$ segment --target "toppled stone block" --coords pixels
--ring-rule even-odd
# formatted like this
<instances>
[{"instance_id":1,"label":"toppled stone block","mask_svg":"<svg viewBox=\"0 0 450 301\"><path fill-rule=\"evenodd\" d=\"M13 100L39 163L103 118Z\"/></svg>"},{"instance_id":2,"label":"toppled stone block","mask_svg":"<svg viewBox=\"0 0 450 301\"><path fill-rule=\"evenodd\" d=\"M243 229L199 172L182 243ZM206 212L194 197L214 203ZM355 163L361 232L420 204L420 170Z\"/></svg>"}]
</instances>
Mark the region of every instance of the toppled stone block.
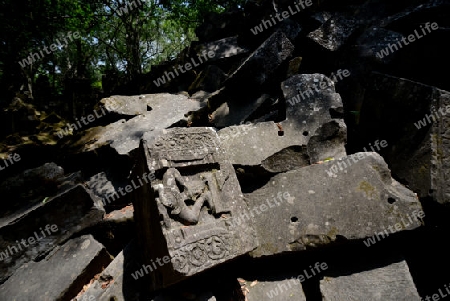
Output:
<instances>
[{"instance_id":1,"label":"toppled stone block","mask_svg":"<svg viewBox=\"0 0 450 301\"><path fill-rule=\"evenodd\" d=\"M171 287L156 293L151 293L146 290L149 279L149 275L136 279L135 271L139 266L140 250L135 240L125 247L96 279L92 284L87 285L85 290L78 295L73 301L145 301L216 301L216 297L210 290L218 290L214 284L216 280L219 283L220 289L223 289L231 295L230 288L226 286L224 287L223 279L214 279L210 276L202 275L202 279L210 279L212 283L205 283L205 281L192 281L192 283L184 283L175 289Z\"/></svg>"},{"instance_id":2,"label":"toppled stone block","mask_svg":"<svg viewBox=\"0 0 450 301\"><path fill-rule=\"evenodd\" d=\"M389 142L390 147L385 151L384 157L395 175L421 197L430 197L442 204L450 203L450 150L448 146L450 134L450 92L408 80L374 72L369 79L370 84L366 87L364 103L361 109L360 130L366 136L372 138L381 137Z\"/></svg>"},{"instance_id":3,"label":"toppled stone block","mask_svg":"<svg viewBox=\"0 0 450 301\"><path fill-rule=\"evenodd\" d=\"M176 95L164 94L146 95L152 99L146 103L151 107L151 111L149 111L145 114L137 116L127 121L121 120L103 127L96 127L85 131L83 136L74 144L75 148L82 152L86 152L96 150L103 146L108 145L121 155L128 155L139 146L139 142L144 132L148 131L167 128L181 122L187 123L187 113L198 110L203 106L198 101L192 100L186 96L180 94Z\"/></svg>"},{"instance_id":4,"label":"toppled stone block","mask_svg":"<svg viewBox=\"0 0 450 301\"><path fill-rule=\"evenodd\" d=\"M2 212L1 216L11 215L12 212L21 209L25 210L39 201L43 199L48 195L55 194L59 185L63 183L64 179L64 169L54 163L47 163L34 169L28 169L17 175L6 179L0 183L0 194L2 197ZM4 218L0 217L0 225L3 219Z\"/></svg>"},{"instance_id":5,"label":"toppled stone block","mask_svg":"<svg viewBox=\"0 0 450 301\"><path fill-rule=\"evenodd\" d=\"M330 173L335 161L313 165L276 175L263 187L245 195L251 215L254 219L260 246L250 254L255 257L279 254L292 251L301 251L328 245L337 240L356 240L371 237L376 233L385 231L390 226L401 225L399 231L415 229L421 225L419 214L422 210L420 202L415 194L391 178L389 169L383 158L376 153L372 153L358 161L348 162L349 157L343 159L341 165L346 164L346 169L336 174Z\"/></svg>"},{"instance_id":6,"label":"toppled stone block","mask_svg":"<svg viewBox=\"0 0 450 301\"><path fill-rule=\"evenodd\" d=\"M43 260L38 262L30 262L20 267L4 284L0 286L0 300L13 300L30 301L34 300L43 301L51 301L49 300L62 301L69 300L74 297L89 280L111 261L110 256L104 247L99 243L90 235L86 235L70 240L60 248Z\"/></svg>"},{"instance_id":7,"label":"toppled stone block","mask_svg":"<svg viewBox=\"0 0 450 301\"><path fill-rule=\"evenodd\" d=\"M100 222L105 212L101 204L94 200L94 196L81 185L77 186L58 195L38 203L31 208L17 216L3 220L0 230L0 255L1 259L0 264L0 282L2 282L12 275L15 270L22 265L33 260L37 260L46 255L59 244L65 241L74 234Z\"/></svg>"},{"instance_id":8,"label":"toppled stone block","mask_svg":"<svg viewBox=\"0 0 450 301\"><path fill-rule=\"evenodd\" d=\"M347 133L347 129L342 118L342 101L339 94L335 93L333 82L321 74L305 74L294 76L282 83L283 94L288 101L286 111L286 119L280 123L266 122L258 123L252 126L244 125L222 129L218 133L223 146L234 165L247 166L260 166L270 173L282 172L301 167L331 158L340 158L346 156L345 145ZM241 135L233 135L237 131Z\"/></svg>"},{"instance_id":9,"label":"toppled stone block","mask_svg":"<svg viewBox=\"0 0 450 301\"><path fill-rule=\"evenodd\" d=\"M250 223L237 219L240 213L247 209L233 168L225 156L216 133L213 128L174 128L157 133L151 132L145 134L140 148L140 157L133 173L137 175L153 171L157 178L151 181L151 185L146 185L134 192L135 220L138 226L138 237L143 248L147 266L143 266L147 274L150 269L153 289L161 288L249 252L257 246L256 235Z\"/></svg>"},{"instance_id":10,"label":"toppled stone block","mask_svg":"<svg viewBox=\"0 0 450 301\"><path fill-rule=\"evenodd\" d=\"M320 282L320 288L324 301L358 300L373 301L385 300L412 301L418 301L422 300L418 293L414 283L407 264L404 260L400 262L391 264L387 266L364 272L352 274L347 276L331 277L325 277Z\"/></svg>"}]
</instances>

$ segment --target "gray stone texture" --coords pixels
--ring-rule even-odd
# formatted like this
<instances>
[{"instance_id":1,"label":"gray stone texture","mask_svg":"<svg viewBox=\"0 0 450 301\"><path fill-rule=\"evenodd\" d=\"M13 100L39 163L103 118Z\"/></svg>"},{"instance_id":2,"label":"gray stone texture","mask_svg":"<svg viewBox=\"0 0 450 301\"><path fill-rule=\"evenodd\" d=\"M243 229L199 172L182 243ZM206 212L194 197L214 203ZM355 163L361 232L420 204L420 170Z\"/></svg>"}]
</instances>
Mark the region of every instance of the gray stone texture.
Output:
<instances>
[{"instance_id":1,"label":"gray stone texture","mask_svg":"<svg viewBox=\"0 0 450 301\"><path fill-rule=\"evenodd\" d=\"M332 81L323 75L317 74L304 74L292 76L281 84L285 99L293 101L293 106L287 101L286 119L277 124L271 121L258 123L253 125L246 125L234 126L222 129L218 132L223 146L227 153L233 165L248 166L260 166L270 172L282 172L305 166L331 158L340 158L346 156L345 146L347 129L342 118L342 101L338 93L335 93L334 85Z\"/></svg>"},{"instance_id":2,"label":"gray stone texture","mask_svg":"<svg viewBox=\"0 0 450 301\"><path fill-rule=\"evenodd\" d=\"M422 300L418 293L414 283L407 264L404 260L400 262L391 264L387 266L378 268L371 270L344 276L334 277L325 277L320 282L320 289L323 297L323 301L335 301L350 300L379 301L389 300L404 301L418 301Z\"/></svg>"},{"instance_id":3,"label":"gray stone texture","mask_svg":"<svg viewBox=\"0 0 450 301\"><path fill-rule=\"evenodd\" d=\"M202 107L198 101L190 99L186 96L179 94L175 95L163 93L161 94L145 95L145 98L151 98L145 103L153 109L143 115L139 115L129 120L120 120L104 127L95 127L87 130L79 140L73 146L81 152L87 152L99 149L100 147L108 145L114 149L121 155L128 155L139 146L139 142L143 134L148 131L167 128L179 122L183 121L187 123L186 117L189 112L198 110ZM136 110L146 108L144 104L137 105L135 102ZM126 107L117 112L129 110Z\"/></svg>"},{"instance_id":4,"label":"gray stone texture","mask_svg":"<svg viewBox=\"0 0 450 301\"><path fill-rule=\"evenodd\" d=\"M5 221L0 229L0 251L7 252L7 257L0 261L0 281L4 281L13 274L16 269L22 265L33 260L37 260L44 256L52 250L59 244L64 242L73 235L91 226L95 225L101 221L105 212L101 204L94 200L94 196L81 185L77 186L49 199L44 202L40 202L20 215ZM16 241L21 241L23 238L31 244L26 247L22 244L20 249ZM45 226L57 226L57 231L53 232L52 230L46 231ZM29 237L35 238L34 245L29 242ZM43 235L41 228L45 231Z\"/></svg>"},{"instance_id":5,"label":"gray stone texture","mask_svg":"<svg viewBox=\"0 0 450 301\"><path fill-rule=\"evenodd\" d=\"M246 296L248 301L272 300L281 301L307 301L300 281L294 278L295 279L288 279L276 281L258 281L254 283L249 283L246 286L248 292Z\"/></svg>"},{"instance_id":6,"label":"gray stone texture","mask_svg":"<svg viewBox=\"0 0 450 301\"><path fill-rule=\"evenodd\" d=\"M403 226L401 230L410 230L418 227L422 224L419 218L414 219L414 210L416 217L422 208L420 202L415 194L391 178L390 172L382 157L375 153L358 153L363 155L370 154L358 161L345 157L340 164L342 170L335 174L330 174L329 169L338 162L334 161L310 166L276 175L263 187L245 195L251 214L254 218L260 246L250 254L255 257L279 254L292 251L300 251L319 247L330 244L339 237L348 240L356 240L370 237L377 232L381 232L398 223ZM285 192L290 196L285 198ZM409 215L412 222L407 219ZM348 165L345 169L343 164Z\"/></svg>"},{"instance_id":7,"label":"gray stone texture","mask_svg":"<svg viewBox=\"0 0 450 301\"><path fill-rule=\"evenodd\" d=\"M446 204L450 202L450 149L449 145L450 129L450 92L408 80L378 73L373 73L370 79L371 85L366 89L364 103L361 109L361 129L369 133L374 133L388 140L390 146L384 156L394 173L401 179L407 183L412 190L418 193L419 197L426 197L430 196L439 203ZM381 116L379 109L389 106L390 110L384 110Z\"/></svg>"},{"instance_id":8,"label":"gray stone texture","mask_svg":"<svg viewBox=\"0 0 450 301\"><path fill-rule=\"evenodd\" d=\"M27 301L64 301L76 296L77 292L81 290L84 284L96 274L111 261L110 256L104 247L99 243L90 235L86 235L70 240L41 261L37 262L29 262L20 267L4 284L0 286L0 300Z\"/></svg>"}]
</instances>

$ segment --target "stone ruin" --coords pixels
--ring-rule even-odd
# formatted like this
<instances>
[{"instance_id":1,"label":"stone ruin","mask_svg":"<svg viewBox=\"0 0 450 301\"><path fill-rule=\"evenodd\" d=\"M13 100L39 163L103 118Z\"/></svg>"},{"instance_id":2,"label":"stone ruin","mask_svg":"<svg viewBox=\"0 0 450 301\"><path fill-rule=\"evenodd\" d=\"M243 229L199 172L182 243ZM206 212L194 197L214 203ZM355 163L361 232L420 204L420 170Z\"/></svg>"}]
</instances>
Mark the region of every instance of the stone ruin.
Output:
<instances>
[{"instance_id":1,"label":"stone ruin","mask_svg":"<svg viewBox=\"0 0 450 301\"><path fill-rule=\"evenodd\" d=\"M448 252L449 178L448 138L449 114L435 113L449 105L450 82L433 69L450 65L448 50L441 42L448 39L448 15L450 7L446 1L398 1L394 4L386 0L341 2L325 0L255 35L249 30L278 10L287 9L288 1L249 1L242 9L208 16L196 32L199 40L183 51L175 61L156 67L141 80L146 83L131 96L108 95L94 108L108 113L95 124L57 141L41 141L39 130L56 134L66 123L26 107L16 112L16 105L6 111L5 121L30 119L25 129L33 128L27 142L17 134L7 137L0 147L20 156L21 160L1 172L0 197L5 204L0 219L0 300L121 301L337 300L406 301L442 297L450 281ZM397 39L411 32L429 18L443 28L384 58L375 55ZM214 58L157 88L152 80L204 51L215 51ZM60 231L35 242L30 248L24 247L37 229L55 224ZM346 69L350 75L337 81L332 74ZM372 148L376 141L387 141L387 147Z\"/></svg>"}]
</instances>

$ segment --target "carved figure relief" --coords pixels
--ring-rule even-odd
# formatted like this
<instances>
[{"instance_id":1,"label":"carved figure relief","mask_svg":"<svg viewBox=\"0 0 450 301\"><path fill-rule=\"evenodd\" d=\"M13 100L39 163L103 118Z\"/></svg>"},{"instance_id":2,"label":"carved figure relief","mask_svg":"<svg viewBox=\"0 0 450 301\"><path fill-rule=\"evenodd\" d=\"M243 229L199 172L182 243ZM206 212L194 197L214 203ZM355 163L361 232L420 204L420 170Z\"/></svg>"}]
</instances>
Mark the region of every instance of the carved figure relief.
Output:
<instances>
[{"instance_id":1,"label":"carved figure relief","mask_svg":"<svg viewBox=\"0 0 450 301\"><path fill-rule=\"evenodd\" d=\"M213 215L229 211L225 207L221 202L220 196L215 178L212 173L201 174L197 175L198 179L192 178L186 180L176 168L170 168L163 174L162 184L156 185L155 189L158 193L159 197L157 199L158 203L166 208L166 210L159 210L163 212L164 223L168 229L171 225L170 220L173 219L178 221L184 225L194 225L199 222L200 212L205 203ZM218 206L215 204L221 204Z\"/></svg>"}]
</instances>

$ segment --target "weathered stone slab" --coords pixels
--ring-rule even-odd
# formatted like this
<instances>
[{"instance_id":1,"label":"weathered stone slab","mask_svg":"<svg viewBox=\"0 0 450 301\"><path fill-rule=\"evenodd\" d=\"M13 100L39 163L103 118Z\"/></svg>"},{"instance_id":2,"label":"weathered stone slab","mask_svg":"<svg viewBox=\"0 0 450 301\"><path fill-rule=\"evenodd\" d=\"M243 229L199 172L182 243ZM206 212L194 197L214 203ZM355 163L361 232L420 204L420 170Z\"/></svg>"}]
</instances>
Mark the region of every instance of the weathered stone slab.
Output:
<instances>
[{"instance_id":1,"label":"weathered stone slab","mask_svg":"<svg viewBox=\"0 0 450 301\"><path fill-rule=\"evenodd\" d=\"M234 165L251 166L261 166L269 172L281 172L301 167L330 158L340 158L346 155L345 146L347 131L345 124L342 118L342 101L339 95L335 91L333 82L323 75L317 74L294 75L281 84L285 98L289 100L286 104L286 119L278 124L271 122L257 123L251 127L244 125L222 129L218 133L222 141L223 146ZM234 135L233 132L240 132L240 135Z\"/></svg>"},{"instance_id":2,"label":"weathered stone slab","mask_svg":"<svg viewBox=\"0 0 450 301\"><path fill-rule=\"evenodd\" d=\"M151 181L151 185L146 185L135 191L135 219L139 229L138 234L143 247L146 261L150 270L152 281L151 286L155 289L164 287L253 250L257 246L256 235L250 223L237 220L238 215L247 209L233 167L227 160L214 128L174 128L158 133L150 132L145 134L141 145L137 168L133 173L137 175L154 171L157 179ZM165 263L157 266L154 261L162 259ZM150 263L154 265L152 271Z\"/></svg>"},{"instance_id":3,"label":"weathered stone slab","mask_svg":"<svg viewBox=\"0 0 450 301\"><path fill-rule=\"evenodd\" d=\"M193 282L195 285L184 284L176 289L171 287L156 293L151 293L146 290L149 279L149 275L136 279L132 276L138 268L142 268L138 263L141 251L134 239L123 251L118 254L115 258L93 283L88 285L86 289L76 297L74 301L176 301L186 300L199 301L217 301L213 293L207 291L212 288L202 282Z\"/></svg>"},{"instance_id":4,"label":"weathered stone slab","mask_svg":"<svg viewBox=\"0 0 450 301\"><path fill-rule=\"evenodd\" d=\"M352 274L347 276L331 277L326 277L320 281L320 288L324 301L358 300L371 301L393 300L404 301L419 301L421 300L414 283L407 264L404 260L400 262L391 264L387 266L364 272Z\"/></svg>"},{"instance_id":5,"label":"weathered stone slab","mask_svg":"<svg viewBox=\"0 0 450 301\"><path fill-rule=\"evenodd\" d=\"M8 219L14 214L20 214L20 212L28 209L38 202L43 200L46 196L56 194L58 185L62 184L64 180L64 169L54 163L47 163L36 168L26 170L17 175L8 178L1 182L0 187L0 191L2 208L0 216L0 225L2 225L4 219Z\"/></svg>"},{"instance_id":6,"label":"weathered stone slab","mask_svg":"<svg viewBox=\"0 0 450 301\"><path fill-rule=\"evenodd\" d=\"M386 151L384 157L394 173L414 191L421 197L431 197L441 204L450 203L450 150L449 146L450 128L450 92L408 80L378 73L373 73L369 79L370 84L366 89L364 103L361 109L361 118L359 129L368 137L382 137L388 141L390 146Z\"/></svg>"},{"instance_id":7,"label":"weathered stone slab","mask_svg":"<svg viewBox=\"0 0 450 301\"><path fill-rule=\"evenodd\" d=\"M45 259L38 262L30 262L20 267L4 284L0 286L0 300L43 301L48 301L53 300L58 301L69 300L76 295L87 282L105 266L111 261L110 256L104 247L99 243L90 235L86 235L70 240Z\"/></svg>"},{"instance_id":8,"label":"weathered stone slab","mask_svg":"<svg viewBox=\"0 0 450 301\"><path fill-rule=\"evenodd\" d=\"M249 283L245 286L248 290L246 296L248 301L272 300L273 299L279 301L307 301L300 281L294 278L295 279L288 279L276 281L258 281L255 283Z\"/></svg>"},{"instance_id":9,"label":"weathered stone slab","mask_svg":"<svg viewBox=\"0 0 450 301\"><path fill-rule=\"evenodd\" d=\"M381 232L398 223L401 227L398 231L414 229L422 224L417 214L422 210L420 202L415 194L391 178L389 168L380 155L376 153L357 153L363 158L359 161L347 157L339 161L338 172L332 174L336 161L313 165L276 175L264 187L245 195L254 220L260 246L250 254L257 257L292 251L299 251L323 246L331 243L337 239L355 240L370 237L376 232Z\"/></svg>"},{"instance_id":10,"label":"weathered stone slab","mask_svg":"<svg viewBox=\"0 0 450 301\"><path fill-rule=\"evenodd\" d=\"M0 230L0 254L1 258L0 265L0 282L5 281L19 267L25 263L36 260L45 255L53 249L59 244L65 241L74 234L101 221L105 212L101 204L95 201L93 195L81 185L78 185L73 188L37 204L19 216L3 220Z\"/></svg>"},{"instance_id":11,"label":"weathered stone slab","mask_svg":"<svg viewBox=\"0 0 450 301\"><path fill-rule=\"evenodd\" d=\"M96 127L85 131L83 136L73 146L83 152L93 151L103 146L108 145L114 149L121 155L129 155L130 152L138 148L140 140L143 134L148 131L167 128L175 124L183 121L187 124L187 113L200 109L203 105L197 101L190 99L186 95L157 94L153 96L145 96L153 99L146 103L153 109L143 115L137 116L127 121L121 120L103 127Z\"/></svg>"},{"instance_id":12,"label":"weathered stone slab","mask_svg":"<svg viewBox=\"0 0 450 301\"><path fill-rule=\"evenodd\" d=\"M98 106L99 110L98 114L105 113L114 113L123 116L134 116L146 114L147 112L152 110L151 103L157 103L163 99L168 99L173 98L173 95L166 93L159 94L150 94L129 96L115 95L105 98L101 99L97 106Z\"/></svg>"}]
</instances>

